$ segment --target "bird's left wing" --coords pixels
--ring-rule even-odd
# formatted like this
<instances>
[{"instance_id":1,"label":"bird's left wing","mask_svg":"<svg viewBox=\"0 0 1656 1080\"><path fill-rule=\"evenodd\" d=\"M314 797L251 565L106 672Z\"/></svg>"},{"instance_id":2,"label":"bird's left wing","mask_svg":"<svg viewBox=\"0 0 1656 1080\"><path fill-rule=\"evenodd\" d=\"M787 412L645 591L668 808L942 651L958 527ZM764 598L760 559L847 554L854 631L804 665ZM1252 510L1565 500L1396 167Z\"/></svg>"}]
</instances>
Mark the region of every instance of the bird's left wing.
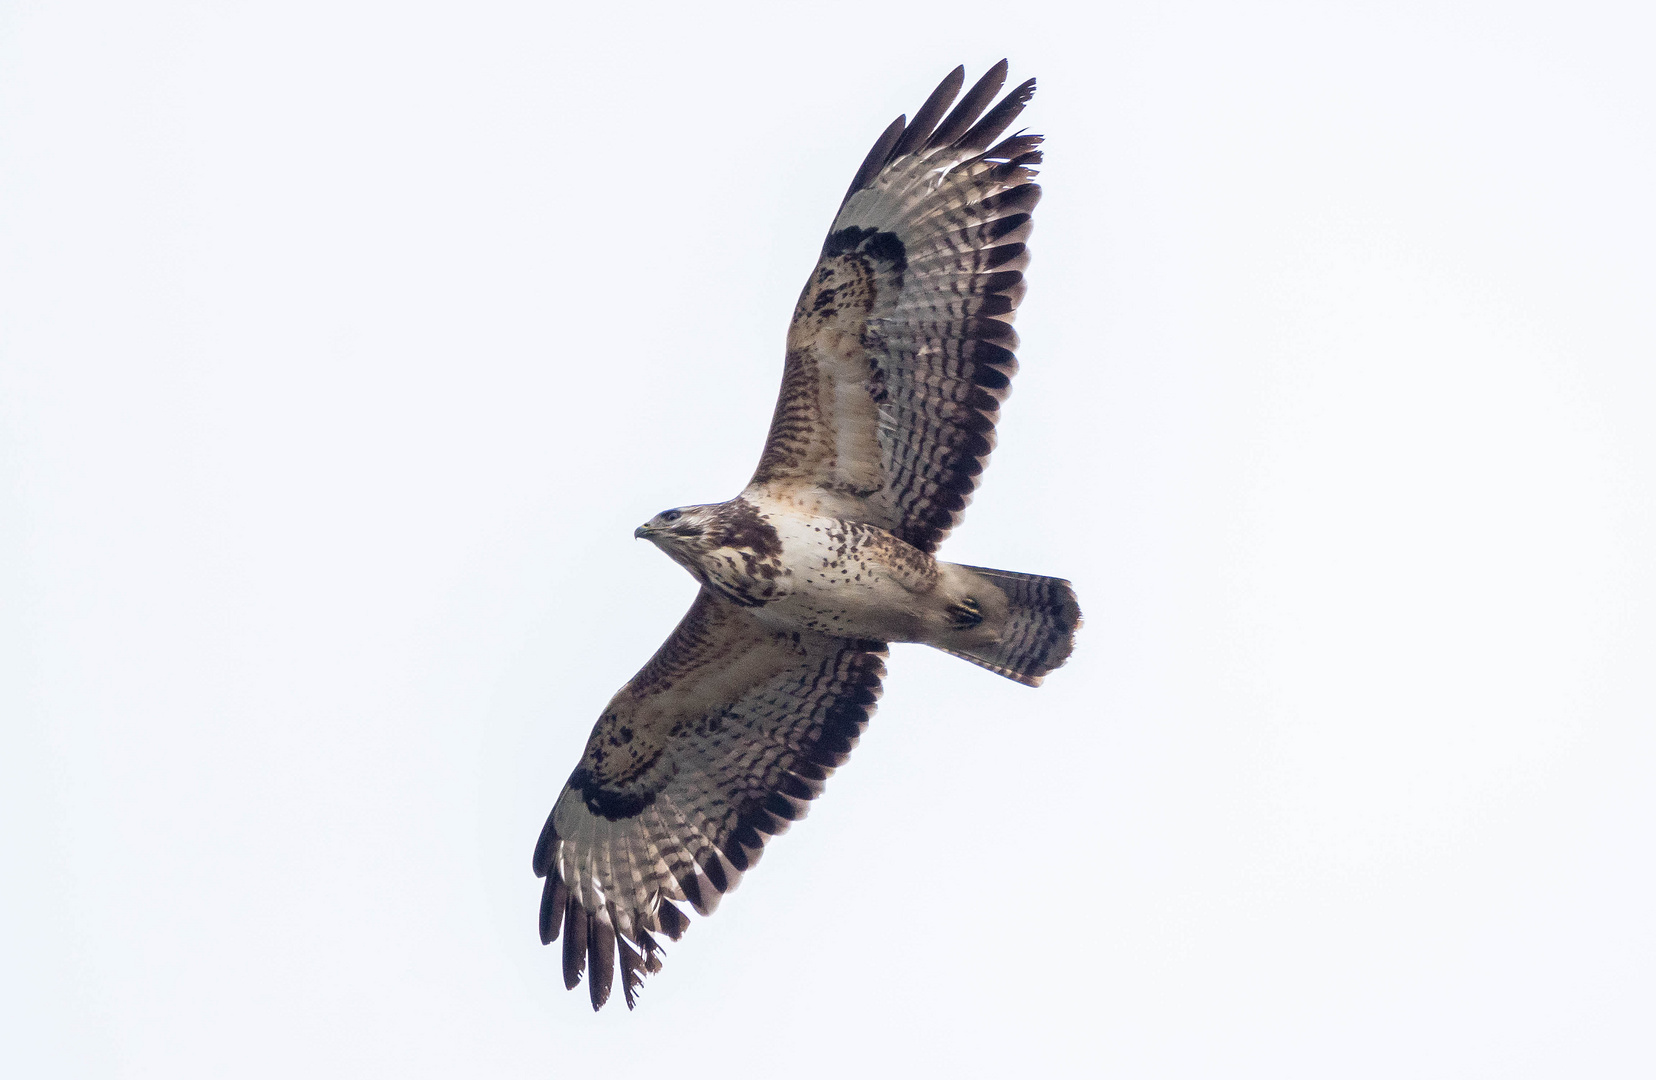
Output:
<instances>
[{"instance_id":1,"label":"bird's left wing","mask_svg":"<svg viewBox=\"0 0 1656 1080\"><path fill-rule=\"evenodd\" d=\"M993 448L998 411L1017 366L1012 318L1024 292L1025 244L1041 189L1033 182L1041 137L1023 134L1000 138L1034 93L1034 79L1023 82L985 112L1007 76L1004 60L993 68L944 116L963 84L963 69L953 71L907 124L900 116L877 142L856 175L792 317L781 393L752 488L803 503L816 511L877 526L930 553L957 523Z\"/></svg>"},{"instance_id":2,"label":"bird's left wing","mask_svg":"<svg viewBox=\"0 0 1656 1080\"><path fill-rule=\"evenodd\" d=\"M685 617L652 659L609 703L542 831L532 866L545 880L539 922L543 944L562 936L565 982L572 990L586 970L594 1009L607 1001L618 959L629 1009L644 974L659 969L657 933L677 940L688 921L674 901L685 901L705 915L759 857L765 841L802 816L834 768L844 763L875 708L883 672L884 644L769 630L747 611L703 589Z\"/></svg>"}]
</instances>

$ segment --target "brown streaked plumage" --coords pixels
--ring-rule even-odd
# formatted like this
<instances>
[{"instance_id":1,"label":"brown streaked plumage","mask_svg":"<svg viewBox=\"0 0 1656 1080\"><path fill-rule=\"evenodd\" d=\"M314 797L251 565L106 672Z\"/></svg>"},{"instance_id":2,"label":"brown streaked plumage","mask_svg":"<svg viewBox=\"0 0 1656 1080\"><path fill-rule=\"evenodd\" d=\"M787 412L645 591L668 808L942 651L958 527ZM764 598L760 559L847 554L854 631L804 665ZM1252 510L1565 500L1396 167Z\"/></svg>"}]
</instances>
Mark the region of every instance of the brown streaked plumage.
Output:
<instances>
[{"instance_id":1,"label":"brown streaked plumage","mask_svg":"<svg viewBox=\"0 0 1656 1080\"><path fill-rule=\"evenodd\" d=\"M961 517L994 445L996 420L1017 366L1012 318L1023 293L1040 136L1001 136L1033 94L1034 80L1021 84L985 113L1006 79L1002 60L949 109L965 81L963 68L950 73L914 117L888 126L855 175L793 316L780 395L758 467L746 490L726 503L666 510L638 530L702 582L698 598L668 640L605 709L542 831L532 866L545 881L539 921L543 943L562 937L566 986L587 978L594 1009L608 999L617 965L629 1008L644 977L661 967L659 935L677 940L689 923L680 903L708 915L758 858L766 841L799 819L855 744L879 698L888 641L921 641L1030 686L1067 659L1081 614L1067 581L942 562L933 553Z\"/></svg>"}]
</instances>

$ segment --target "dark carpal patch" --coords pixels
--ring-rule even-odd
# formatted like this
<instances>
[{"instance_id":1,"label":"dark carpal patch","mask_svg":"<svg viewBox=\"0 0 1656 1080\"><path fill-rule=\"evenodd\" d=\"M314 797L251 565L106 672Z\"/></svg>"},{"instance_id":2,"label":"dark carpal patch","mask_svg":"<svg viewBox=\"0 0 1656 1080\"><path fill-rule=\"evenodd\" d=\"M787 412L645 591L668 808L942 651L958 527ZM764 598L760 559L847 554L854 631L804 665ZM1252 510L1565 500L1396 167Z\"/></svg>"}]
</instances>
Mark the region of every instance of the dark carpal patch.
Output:
<instances>
[{"instance_id":1,"label":"dark carpal patch","mask_svg":"<svg viewBox=\"0 0 1656 1080\"><path fill-rule=\"evenodd\" d=\"M620 791L607 787L589 770L583 766L575 769L568 780L569 786L580 795L585 806L592 813L611 821L615 821L635 817L655 802L656 792L652 790L638 793Z\"/></svg>"},{"instance_id":2,"label":"dark carpal patch","mask_svg":"<svg viewBox=\"0 0 1656 1080\"><path fill-rule=\"evenodd\" d=\"M825 259L853 253L864 254L886 264L900 274L907 267L906 250L900 238L893 232L876 230L872 228L850 227L829 234L820 256Z\"/></svg>"}]
</instances>

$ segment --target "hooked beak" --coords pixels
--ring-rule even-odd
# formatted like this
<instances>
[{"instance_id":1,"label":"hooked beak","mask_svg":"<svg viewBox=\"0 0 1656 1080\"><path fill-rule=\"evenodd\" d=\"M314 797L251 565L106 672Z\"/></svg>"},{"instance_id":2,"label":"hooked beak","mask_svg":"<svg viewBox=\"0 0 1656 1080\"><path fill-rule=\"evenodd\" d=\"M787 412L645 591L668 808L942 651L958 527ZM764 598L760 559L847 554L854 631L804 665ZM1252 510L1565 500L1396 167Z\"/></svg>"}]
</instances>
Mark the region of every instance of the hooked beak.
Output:
<instances>
[{"instance_id":1,"label":"hooked beak","mask_svg":"<svg viewBox=\"0 0 1656 1080\"><path fill-rule=\"evenodd\" d=\"M638 527L634 533L634 538L649 538L652 531L647 524Z\"/></svg>"}]
</instances>

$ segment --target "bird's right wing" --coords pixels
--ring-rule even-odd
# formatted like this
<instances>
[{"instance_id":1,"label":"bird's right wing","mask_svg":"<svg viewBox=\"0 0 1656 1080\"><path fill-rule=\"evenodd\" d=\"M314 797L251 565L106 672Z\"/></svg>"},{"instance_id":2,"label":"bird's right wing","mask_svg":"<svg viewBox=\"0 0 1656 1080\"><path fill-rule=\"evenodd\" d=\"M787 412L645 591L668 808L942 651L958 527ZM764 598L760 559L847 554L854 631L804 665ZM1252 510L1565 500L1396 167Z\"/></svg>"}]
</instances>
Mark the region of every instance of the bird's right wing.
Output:
<instances>
[{"instance_id":1,"label":"bird's right wing","mask_svg":"<svg viewBox=\"0 0 1656 1080\"><path fill-rule=\"evenodd\" d=\"M844 763L874 710L884 670L885 644L770 630L741 608L703 589L680 624L646 666L611 699L544 827L532 861L536 875L546 878L539 920L543 944L563 936L565 984L573 989L586 969L595 1010L609 997L617 958L629 1008L644 974L660 968L656 933L677 940L688 921L674 901L685 901L705 915L757 859L766 841L801 816L835 768Z\"/></svg>"}]
</instances>

